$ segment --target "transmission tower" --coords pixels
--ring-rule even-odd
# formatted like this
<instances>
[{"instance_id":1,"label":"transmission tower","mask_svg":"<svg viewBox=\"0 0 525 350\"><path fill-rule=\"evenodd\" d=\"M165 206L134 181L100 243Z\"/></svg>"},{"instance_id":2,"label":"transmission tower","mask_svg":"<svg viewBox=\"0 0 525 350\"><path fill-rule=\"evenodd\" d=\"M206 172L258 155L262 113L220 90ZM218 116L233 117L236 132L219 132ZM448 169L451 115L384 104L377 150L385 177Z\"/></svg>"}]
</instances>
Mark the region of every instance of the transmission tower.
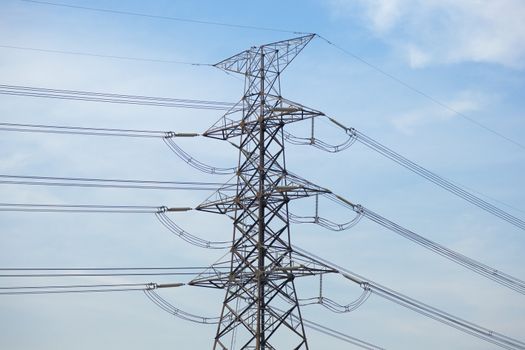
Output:
<instances>
[{"instance_id":1,"label":"transmission tower","mask_svg":"<svg viewBox=\"0 0 525 350\"><path fill-rule=\"evenodd\" d=\"M304 182L286 171L283 127L287 124L317 117L323 113L285 99L281 96L280 83L280 74L312 39L314 34L251 48L214 65L226 71L245 75L245 86L243 98L213 126L205 132L205 136L229 141L239 149L236 196L219 191L196 209L204 211L226 214L232 218L234 230L231 251L229 274L216 274L211 277L198 278L192 281L191 285L226 289L223 305L215 339L214 349L309 349L303 324L294 281L295 277L315 275L334 271L309 261L295 257L291 247L288 205L290 200L317 194L326 190ZM238 143L231 141L237 137Z\"/></svg>"}]
</instances>

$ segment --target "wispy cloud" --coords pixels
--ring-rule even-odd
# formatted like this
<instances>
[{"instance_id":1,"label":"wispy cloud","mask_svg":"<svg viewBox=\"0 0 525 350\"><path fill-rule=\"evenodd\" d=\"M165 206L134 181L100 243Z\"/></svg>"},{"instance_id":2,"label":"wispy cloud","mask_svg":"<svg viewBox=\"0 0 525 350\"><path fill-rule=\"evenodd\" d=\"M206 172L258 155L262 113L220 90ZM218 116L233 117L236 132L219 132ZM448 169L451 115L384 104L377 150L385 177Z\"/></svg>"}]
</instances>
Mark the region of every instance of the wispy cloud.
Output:
<instances>
[{"instance_id":1,"label":"wispy cloud","mask_svg":"<svg viewBox=\"0 0 525 350\"><path fill-rule=\"evenodd\" d=\"M497 1L479 0L466 0L462 1L444 0L332 0L331 7L340 17L345 15L361 19L375 34L403 52L411 66L417 68L433 64L468 62L481 62L498 64L517 69L525 69L525 2L518 0L501 0Z\"/></svg>"},{"instance_id":2,"label":"wispy cloud","mask_svg":"<svg viewBox=\"0 0 525 350\"><path fill-rule=\"evenodd\" d=\"M452 118L457 117L457 113L432 106L428 108L409 111L398 115L391 118L391 122L397 130L405 134L411 134L419 127L430 124L446 121ZM446 103L451 109L460 113L466 113L480 110L489 98L478 92L468 91L463 91L456 97L450 100Z\"/></svg>"}]
</instances>

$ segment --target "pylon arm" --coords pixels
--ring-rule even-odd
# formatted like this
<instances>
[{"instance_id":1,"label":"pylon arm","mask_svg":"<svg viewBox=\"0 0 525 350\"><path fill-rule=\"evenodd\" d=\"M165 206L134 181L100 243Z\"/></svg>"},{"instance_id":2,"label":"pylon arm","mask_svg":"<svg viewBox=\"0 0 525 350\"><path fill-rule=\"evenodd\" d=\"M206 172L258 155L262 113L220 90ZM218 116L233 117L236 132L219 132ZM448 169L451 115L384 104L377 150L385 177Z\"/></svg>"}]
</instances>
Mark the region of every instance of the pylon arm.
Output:
<instances>
[{"instance_id":1,"label":"pylon arm","mask_svg":"<svg viewBox=\"0 0 525 350\"><path fill-rule=\"evenodd\" d=\"M203 136L225 140L245 134L259 131L260 117L243 118L242 115L257 105L258 100L251 101L246 97L238 103L217 122L203 134ZM268 94L265 101L264 119L268 128L274 125L282 125L326 115L323 112L307 107L299 103L288 100L280 96Z\"/></svg>"},{"instance_id":2,"label":"pylon arm","mask_svg":"<svg viewBox=\"0 0 525 350\"><path fill-rule=\"evenodd\" d=\"M216 67L226 71L247 75L252 74L255 76L259 70L249 67L252 60L263 53L267 55L272 54L276 55L276 61L275 65L279 67L282 72L288 65L317 34L309 34L307 35L292 39L280 41L263 45L258 47L252 47L249 49L228 58L214 65Z\"/></svg>"},{"instance_id":3,"label":"pylon arm","mask_svg":"<svg viewBox=\"0 0 525 350\"><path fill-rule=\"evenodd\" d=\"M219 190L210 198L195 208L197 210L221 214L227 214L236 210L249 207L253 202L261 196L260 194L249 196L245 196L241 197L237 196L232 196ZM299 183L290 182L290 185L277 186L261 195L267 200L266 204L271 205L281 201L283 199L287 201L309 197L321 193L329 193L329 191L318 186ZM276 194L281 194L281 198L274 195Z\"/></svg>"},{"instance_id":4,"label":"pylon arm","mask_svg":"<svg viewBox=\"0 0 525 350\"><path fill-rule=\"evenodd\" d=\"M286 259L282 261L280 265L267 266L263 272L256 269L246 268L242 270L237 269L227 273L217 267L222 266L227 262L220 262L211 266L199 276L188 282L188 285L211 288L224 289L233 284L238 285L247 285L256 283L258 275L263 274L267 281L276 281L293 279L299 277L306 277L329 273L339 273L339 271L320 262L303 255L292 252L292 259Z\"/></svg>"}]
</instances>

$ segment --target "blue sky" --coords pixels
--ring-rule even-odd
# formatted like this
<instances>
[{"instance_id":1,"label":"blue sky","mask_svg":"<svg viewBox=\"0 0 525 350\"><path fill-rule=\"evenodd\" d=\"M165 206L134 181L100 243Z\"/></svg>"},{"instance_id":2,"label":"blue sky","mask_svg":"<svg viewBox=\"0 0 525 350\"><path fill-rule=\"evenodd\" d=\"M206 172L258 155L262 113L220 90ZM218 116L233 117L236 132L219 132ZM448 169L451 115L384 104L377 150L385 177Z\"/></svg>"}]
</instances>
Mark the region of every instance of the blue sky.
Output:
<instances>
[{"instance_id":1,"label":"blue sky","mask_svg":"<svg viewBox=\"0 0 525 350\"><path fill-rule=\"evenodd\" d=\"M319 33L345 49L478 122L523 144L525 87L525 4L518 0L485 1L347 0L266 1L262 7L243 1L66 1L70 4L202 20ZM357 129L438 174L502 202L496 204L519 218L525 217L523 176L525 169L525 150L471 123L318 39L311 42L281 77L283 96L321 111ZM357 143L344 153L332 154L292 144L287 150L287 168L428 238L517 277L525 278L523 255L525 236L523 231L455 197ZM0 45L16 46L168 60L214 63L254 45L290 38L290 33L234 28L79 10L14 0L3 0L0 5ZM293 225L293 243L394 289L473 322L523 340L525 305L523 296L492 283L365 220L346 232L331 232L315 226ZM7 349L117 348L138 349L146 347L210 348L216 327L187 323L158 309L141 292L76 295L10 296L0 297L0 347ZM169 233L150 215L0 213L0 267L108 266L207 266L224 254L191 246ZM133 61L0 48L0 84L6 84L236 102L242 94L243 82L212 67ZM173 155L161 141L9 133L0 132L0 174L177 180L227 181L229 177L212 177L198 173ZM149 129L202 132L220 118L220 112L0 96L1 122ZM303 316L388 349L427 348L489 349L493 346L373 296L356 311L338 316L316 306L304 307ZM48 187L0 185L1 202L18 203L108 204L196 206L209 195L203 192L52 188ZM178 288L161 294L185 311L214 316L220 312L223 291ZM230 239L232 228L226 217L191 212L171 217L186 230L211 239ZM180 143L199 159L220 166L233 166L238 158L233 148L220 142L198 138ZM353 300L361 291L340 278L327 279L323 294L343 303ZM349 345L308 330L311 348L347 349ZM300 298L319 294L317 280L298 283ZM338 130L321 121L318 136L331 140L343 140ZM328 205L320 209L326 216L341 221L351 215ZM314 210L312 201L292 204L297 213ZM54 282L21 280L1 283L5 285Z\"/></svg>"}]
</instances>

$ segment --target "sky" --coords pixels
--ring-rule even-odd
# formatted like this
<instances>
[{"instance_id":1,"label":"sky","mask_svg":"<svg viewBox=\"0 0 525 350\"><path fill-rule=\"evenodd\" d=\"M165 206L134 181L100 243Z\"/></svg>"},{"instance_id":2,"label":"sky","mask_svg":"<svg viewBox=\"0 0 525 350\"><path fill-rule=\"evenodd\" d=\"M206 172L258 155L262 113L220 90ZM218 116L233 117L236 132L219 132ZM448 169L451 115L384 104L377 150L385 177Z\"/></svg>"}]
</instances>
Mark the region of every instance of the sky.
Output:
<instances>
[{"instance_id":1,"label":"sky","mask_svg":"<svg viewBox=\"0 0 525 350\"><path fill-rule=\"evenodd\" d=\"M318 33L344 51L316 37L281 75L282 96L318 110L367 135L417 163L458 184L521 219L525 218L523 175L525 171L525 21L525 3L519 0L440 0L339 0L269 1L259 4L236 1L124 1L60 0L65 4L283 30L261 30L91 11L18 0L0 1L0 84L234 102L243 95L243 80L212 67L55 53L4 47L9 46L194 63L215 63L253 46L294 37L293 32ZM290 170L421 235L518 278L525 279L524 232L428 182L358 143L336 155L305 146L287 145L286 162ZM348 231L332 232L315 225L291 225L292 243L397 291L475 323L524 341L525 303L522 295L500 286L418 246L365 219ZM212 348L215 326L188 323L161 310L139 292L12 296L0 296L0 349L84 349L101 348L134 349L163 347ZM167 231L151 214L65 214L0 212L0 267L209 266L226 253L192 246ZM0 132L0 174L183 181L227 182L230 177L201 174L176 157L160 140ZM0 95L0 122L202 132L221 118L221 112L213 111L58 100ZM388 349L493 349L492 345L373 295L358 310L336 315L317 305L302 307L303 317ZM208 192L65 188L0 184L1 203L28 203L135 205L195 207L212 194ZM183 311L214 317L220 313L223 291L186 287L158 292ZM211 240L231 240L232 228L229 218L200 212L172 213L169 217L188 231ZM197 159L221 167L236 166L236 149L221 141L197 138L180 141L180 145ZM356 299L361 290L340 277L327 276L321 293L343 304ZM348 349L351 345L307 329L311 349ZM102 282L94 278L59 281L51 279L3 279L0 286ZM316 124L316 137L333 142L345 140L340 131L322 120ZM297 282L298 296L305 299L319 295L319 279ZM344 221L353 215L322 201L319 213L335 221ZM154 278L115 278L109 282L187 282L192 277ZM307 215L315 210L312 199L291 204L291 212ZM309 123L291 128L300 136L308 136Z\"/></svg>"}]
</instances>

